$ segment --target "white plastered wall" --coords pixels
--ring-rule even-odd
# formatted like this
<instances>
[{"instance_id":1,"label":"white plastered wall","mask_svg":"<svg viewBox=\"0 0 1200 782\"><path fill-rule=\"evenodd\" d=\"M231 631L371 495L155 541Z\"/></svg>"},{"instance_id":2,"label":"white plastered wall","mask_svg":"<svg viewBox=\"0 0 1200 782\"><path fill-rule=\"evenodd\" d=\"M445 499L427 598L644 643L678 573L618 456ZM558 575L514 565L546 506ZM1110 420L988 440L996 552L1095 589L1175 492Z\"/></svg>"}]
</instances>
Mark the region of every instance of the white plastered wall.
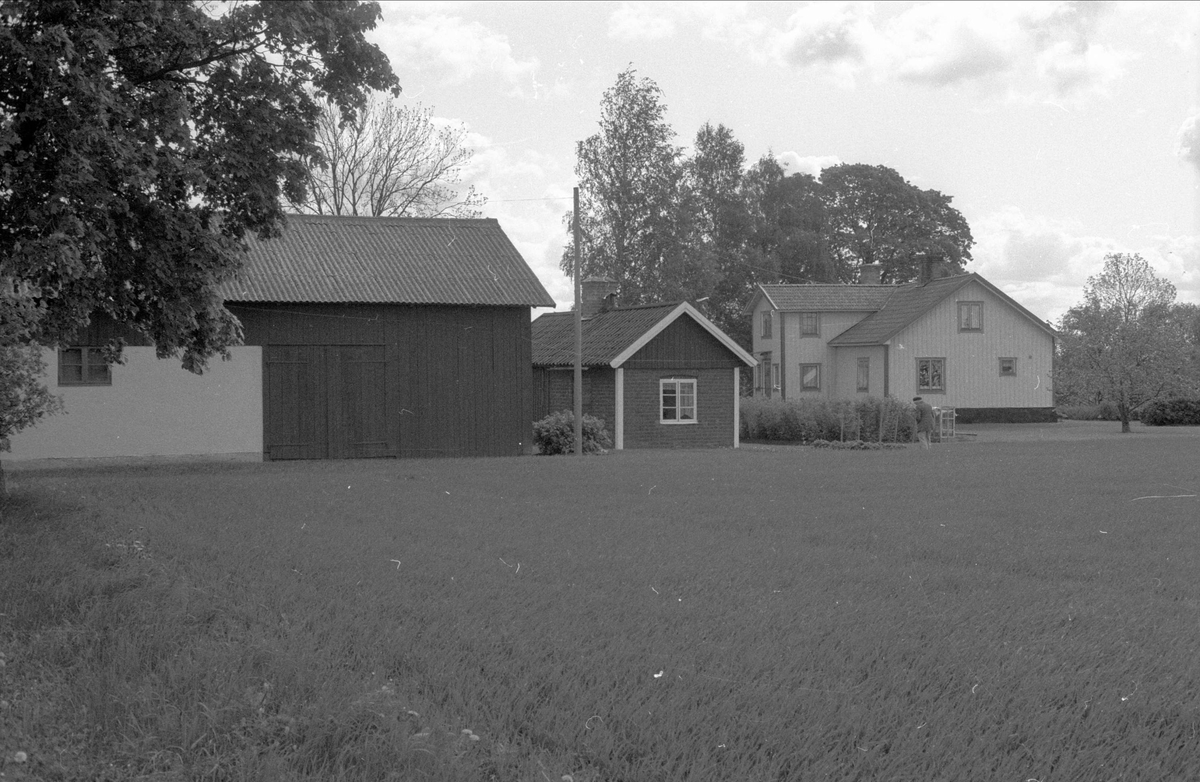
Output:
<instances>
[{"instance_id":1,"label":"white plastered wall","mask_svg":"<svg viewBox=\"0 0 1200 782\"><path fill-rule=\"evenodd\" d=\"M113 366L111 386L57 386L57 352L45 350L49 389L64 400L65 412L42 420L11 438L11 451L2 458L14 461L55 458L171 456L223 456L261 459L263 439L262 364L261 347L247 346L231 348L231 361L212 358L202 376L182 370L178 359L157 360L153 347L125 347L123 364Z\"/></svg>"}]
</instances>

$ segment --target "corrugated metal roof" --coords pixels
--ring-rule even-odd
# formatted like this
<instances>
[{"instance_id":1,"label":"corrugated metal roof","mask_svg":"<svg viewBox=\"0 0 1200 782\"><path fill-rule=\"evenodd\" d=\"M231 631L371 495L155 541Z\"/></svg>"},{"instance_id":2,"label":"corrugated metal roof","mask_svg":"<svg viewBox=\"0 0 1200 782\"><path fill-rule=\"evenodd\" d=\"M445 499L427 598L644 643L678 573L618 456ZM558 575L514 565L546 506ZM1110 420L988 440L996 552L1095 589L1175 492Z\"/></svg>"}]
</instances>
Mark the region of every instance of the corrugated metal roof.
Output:
<instances>
[{"instance_id":1,"label":"corrugated metal roof","mask_svg":"<svg viewBox=\"0 0 1200 782\"><path fill-rule=\"evenodd\" d=\"M777 309L785 311L872 311L880 309L897 287L893 285L802 284L769 284L760 286L770 301Z\"/></svg>"},{"instance_id":2,"label":"corrugated metal roof","mask_svg":"<svg viewBox=\"0 0 1200 782\"><path fill-rule=\"evenodd\" d=\"M554 302L495 219L424 218L377 218L337 216L291 215L281 237L265 241L250 238L247 263L239 278L223 286L225 300L236 302L380 303L524 306L554 306Z\"/></svg>"},{"instance_id":3,"label":"corrugated metal roof","mask_svg":"<svg viewBox=\"0 0 1200 782\"><path fill-rule=\"evenodd\" d=\"M680 303L635 306L615 309L600 313L582 322L583 351L582 362L584 366L605 366L678 307ZM534 366L573 366L575 358L574 312L546 313L532 322L532 358Z\"/></svg>"}]
</instances>

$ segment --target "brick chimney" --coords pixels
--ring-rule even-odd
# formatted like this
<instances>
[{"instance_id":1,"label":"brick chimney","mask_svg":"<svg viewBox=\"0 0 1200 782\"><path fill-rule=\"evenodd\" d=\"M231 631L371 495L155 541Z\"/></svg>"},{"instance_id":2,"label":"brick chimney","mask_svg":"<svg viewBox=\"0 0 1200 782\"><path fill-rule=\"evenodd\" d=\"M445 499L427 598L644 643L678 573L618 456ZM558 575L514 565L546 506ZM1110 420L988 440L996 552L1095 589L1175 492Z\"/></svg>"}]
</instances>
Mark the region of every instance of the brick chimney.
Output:
<instances>
[{"instance_id":1,"label":"brick chimney","mask_svg":"<svg viewBox=\"0 0 1200 782\"><path fill-rule=\"evenodd\" d=\"M881 277L883 269L882 264L864 264L860 266L859 285L877 285L881 284Z\"/></svg>"},{"instance_id":2,"label":"brick chimney","mask_svg":"<svg viewBox=\"0 0 1200 782\"><path fill-rule=\"evenodd\" d=\"M605 277L591 277L581 282L581 318L587 319L606 311L617 308L618 284L612 279Z\"/></svg>"},{"instance_id":3,"label":"brick chimney","mask_svg":"<svg viewBox=\"0 0 1200 782\"><path fill-rule=\"evenodd\" d=\"M949 262L944 256L925 253L919 253L916 257L919 273L918 282L923 286L933 280L952 276L953 271Z\"/></svg>"}]
</instances>

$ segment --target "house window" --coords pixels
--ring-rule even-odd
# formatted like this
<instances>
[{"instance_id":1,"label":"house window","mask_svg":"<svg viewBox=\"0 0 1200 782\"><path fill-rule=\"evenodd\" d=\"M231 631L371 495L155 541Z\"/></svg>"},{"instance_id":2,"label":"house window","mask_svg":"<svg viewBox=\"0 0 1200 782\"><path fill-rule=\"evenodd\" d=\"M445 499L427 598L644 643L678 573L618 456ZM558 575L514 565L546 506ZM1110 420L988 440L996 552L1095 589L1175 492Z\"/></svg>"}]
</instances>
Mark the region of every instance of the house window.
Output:
<instances>
[{"instance_id":1,"label":"house window","mask_svg":"<svg viewBox=\"0 0 1200 782\"><path fill-rule=\"evenodd\" d=\"M58 385L63 386L71 386L90 385L107 386L111 385L111 376L110 365L104 360L102 349L98 347L72 347L60 349L58 353Z\"/></svg>"},{"instance_id":2,"label":"house window","mask_svg":"<svg viewBox=\"0 0 1200 782\"><path fill-rule=\"evenodd\" d=\"M776 390L780 389L780 366L777 362L772 365L772 388Z\"/></svg>"},{"instance_id":3,"label":"house window","mask_svg":"<svg viewBox=\"0 0 1200 782\"><path fill-rule=\"evenodd\" d=\"M800 364L801 386L801 391L813 391L820 390L820 384L821 364Z\"/></svg>"},{"instance_id":4,"label":"house window","mask_svg":"<svg viewBox=\"0 0 1200 782\"><path fill-rule=\"evenodd\" d=\"M660 380L660 391L661 409L660 422L666 424L686 424L697 423L696 406L696 379L669 378Z\"/></svg>"},{"instance_id":5,"label":"house window","mask_svg":"<svg viewBox=\"0 0 1200 782\"><path fill-rule=\"evenodd\" d=\"M812 312L800 313L800 334L802 337L813 336L819 336L820 326L819 313Z\"/></svg>"},{"instance_id":6,"label":"house window","mask_svg":"<svg viewBox=\"0 0 1200 782\"><path fill-rule=\"evenodd\" d=\"M917 387L920 392L932 393L945 391L945 381L944 377L945 365L945 358L917 358Z\"/></svg>"},{"instance_id":7,"label":"house window","mask_svg":"<svg viewBox=\"0 0 1200 782\"><path fill-rule=\"evenodd\" d=\"M959 331L983 331L982 318L982 302L976 301L963 301L958 303L959 325Z\"/></svg>"},{"instance_id":8,"label":"house window","mask_svg":"<svg viewBox=\"0 0 1200 782\"><path fill-rule=\"evenodd\" d=\"M999 375L1003 377L1007 376L1014 377L1016 376L1016 357L1003 357L999 359Z\"/></svg>"},{"instance_id":9,"label":"house window","mask_svg":"<svg viewBox=\"0 0 1200 782\"><path fill-rule=\"evenodd\" d=\"M771 352L764 352L759 354L759 362L755 369L756 390L765 390L769 389L770 370L772 354Z\"/></svg>"},{"instance_id":10,"label":"house window","mask_svg":"<svg viewBox=\"0 0 1200 782\"><path fill-rule=\"evenodd\" d=\"M770 311L764 311L762 314L762 319L761 338L766 339L772 338L773 330L773 313Z\"/></svg>"},{"instance_id":11,"label":"house window","mask_svg":"<svg viewBox=\"0 0 1200 782\"><path fill-rule=\"evenodd\" d=\"M869 357L861 357L857 359L857 373L856 390L859 392L869 392L869 369L870 361Z\"/></svg>"}]
</instances>

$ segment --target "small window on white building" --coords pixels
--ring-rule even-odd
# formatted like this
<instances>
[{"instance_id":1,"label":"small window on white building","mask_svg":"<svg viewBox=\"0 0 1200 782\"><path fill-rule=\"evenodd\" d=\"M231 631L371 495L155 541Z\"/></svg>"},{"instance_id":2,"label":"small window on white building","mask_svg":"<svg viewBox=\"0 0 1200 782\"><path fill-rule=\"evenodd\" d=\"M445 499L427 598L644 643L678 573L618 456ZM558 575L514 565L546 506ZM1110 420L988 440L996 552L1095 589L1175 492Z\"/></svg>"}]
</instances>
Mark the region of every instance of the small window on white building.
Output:
<instances>
[{"instance_id":1,"label":"small window on white building","mask_svg":"<svg viewBox=\"0 0 1200 782\"><path fill-rule=\"evenodd\" d=\"M982 318L982 302L978 301L963 301L958 303L959 321L959 331L983 331Z\"/></svg>"},{"instance_id":2,"label":"small window on white building","mask_svg":"<svg viewBox=\"0 0 1200 782\"><path fill-rule=\"evenodd\" d=\"M800 364L801 388L802 391L819 391L821 380L821 364Z\"/></svg>"},{"instance_id":3,"label":"small window on white building","mask_svg":"<svg viewBox=\"0 0 1200 782\"><path fill-rule=\"evenodd\" d=\"M870 361L869 357L861 357L857 359L857 371L856 390L859 392L869 392L869 377Z\"/></svg>"},{"instance_id":4,"label":"small window on white building","mask_svg":"<svg viewBox=\"0 0 1200 782\"><path fill-rule=\"evenodd\" d=\"M999 375L1002 377L1014 377L1017 375L1016 366L1016 357L1001 357L999 360Z\"/></svg>"},{"instance_id":5,"label":"small window on white building","mask_svg":"<svg viewBox=\"0 0 1200 782\"><path fill-rule=\"evenodd\" d=\"M761 338L766 339L772 338L773 332L773 313L768 310L762 312Z\"/></svg>"},{"instance_id":6,"label":"small window on white building","mask_svg":"<svg viewBox=\"0 0 1200 782\"><path fill-rule=\"evenodd\" d=\"M945 358L917 358L917 386L919 392L930 393L945 392Z\"/></svg>"}]
</instances>

